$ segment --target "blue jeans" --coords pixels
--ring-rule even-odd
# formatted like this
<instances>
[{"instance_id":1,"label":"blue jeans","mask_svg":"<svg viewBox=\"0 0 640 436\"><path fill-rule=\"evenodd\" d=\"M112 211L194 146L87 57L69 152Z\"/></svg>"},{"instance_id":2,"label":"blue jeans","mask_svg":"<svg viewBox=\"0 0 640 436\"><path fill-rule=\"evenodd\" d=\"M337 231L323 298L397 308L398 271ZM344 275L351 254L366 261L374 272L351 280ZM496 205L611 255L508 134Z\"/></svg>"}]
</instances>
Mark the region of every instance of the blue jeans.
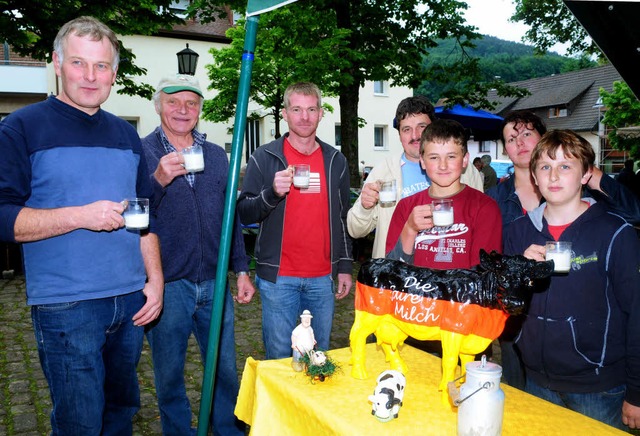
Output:
<instances>
[{"instance_id":1,"label":"blue jeans","mask_svg":"<svg viewBox=\"0 0 640 436\"><path fill-rule=\"evenodd\" d=\"M32 306L31 312L41 365L49 386L52 402L51 423L53 435L132 435L132 417L140 408L139 389L136 368L140 357L144 329L133 325L132 317L144 304L145 298L141 291L121 296L75 302Z\"/></svg>"},{"instance_id":2,"label":"blue jeans","mask_svg":"<svg viewBox=\"0 0 640 436\"><path fill-rule=\"evenodd\" d=\"M187 396L184 378L185 362L189 337L193 334L199 346L202 360L204 363L208 344L215 280L196 283L186 280L177 280L165 284L164 307L160 318L151 326L146 335L151 347L157 396L164 436L196 434L191 428L192 414L191 406ZM234 417L234 413L239 387L236 360L234 332L234 308L229 289L227 287L225 299L213 398L211 424L215 435L244 435L245 425Z\"/></svg>"},{"instance_id":3,"label":"blue jeans","mask_svg":"<svg viewBox=\"0 0 640 436\"><path fill-rule=\"evenodd\" d=\"M268 281L256 276L256 284L259 289L262 305L262 330L266 353L266 359L278 359L292 356L292 350L291 335L293 330L300 321L299 316L307 308L313 316L311 323L318 349L328 350L334 311L334 304L333 281L330 275L311 278L302 278L286 276L278 276L276 283Z\"/></svg>"},{"instance_id":4,"label":"blue jeans","mask_svg":"<svg viewBox=\"0 0 640 436\"><path fill-rule=\"evenodd\" d=\"M603 392L587 393L574 393L553 391L541 386L527 377L526 382L526 392L560 406L564 407L625 431L629 431L629 428L622 423L622 419L621 412L626 390L625 386L619 386Z\"/></svg>"}]
</instances>

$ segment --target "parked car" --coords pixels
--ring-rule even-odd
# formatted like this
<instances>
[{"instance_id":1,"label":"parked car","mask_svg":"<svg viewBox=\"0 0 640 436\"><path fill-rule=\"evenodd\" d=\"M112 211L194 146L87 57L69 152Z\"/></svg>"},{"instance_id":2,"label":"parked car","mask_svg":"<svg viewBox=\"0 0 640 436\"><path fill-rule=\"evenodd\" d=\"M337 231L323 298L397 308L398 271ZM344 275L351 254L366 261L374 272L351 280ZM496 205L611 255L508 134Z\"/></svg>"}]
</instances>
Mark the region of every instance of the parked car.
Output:
<instances>
[{"instance_id":1,"label":"parked car","mask_svg":"<svg viewBox=\"0 0 640 436\"><path fill-rule=\"evenodd\" d=\"M500 182L512 175L514 172L514 168L513 163L509 160L493 160L490 164L491 166L496 172L497 177L499 182Z\"/></svg>"}]
</instances>

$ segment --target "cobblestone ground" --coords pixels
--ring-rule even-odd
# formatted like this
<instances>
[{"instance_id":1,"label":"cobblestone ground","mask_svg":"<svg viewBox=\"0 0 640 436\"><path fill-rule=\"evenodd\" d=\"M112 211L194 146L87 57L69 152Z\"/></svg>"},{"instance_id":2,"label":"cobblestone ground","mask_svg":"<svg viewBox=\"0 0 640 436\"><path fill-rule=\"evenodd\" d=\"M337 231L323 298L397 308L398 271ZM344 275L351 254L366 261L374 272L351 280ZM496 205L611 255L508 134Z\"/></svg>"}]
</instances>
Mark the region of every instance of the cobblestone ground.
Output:
<instances>
[{"instance_id":1,"label":"cobblestone ground","mask_svg":"<svg viewBox=\"0 0 640 436\"><path fill-rule=\"evenodd\" d=\"M49 413L51 409L48 388L40 367L30 316L30 310L26 303L24 276L17 276L10 279L0 279L0 435L45 435L50 433ZM235 318L236 351L240 377L247 356L264 359L264 351L261 335L261 305L258 292L250 305L236 305ZM141 392L141 409L134 419L134 435L161 435L161 429L153 381L153 370L149 348L146 340L138 369ZM353 303L353 292L346 298L337 302L330 348L340 348L348 346L348 336L354 318ZM196 343L192 340L189 347L186 369L186 380L188 395L192 403L192 409L198 414L203 369ZM229 282L234 285L234 279Z\"/></svg>"}]
</instances>

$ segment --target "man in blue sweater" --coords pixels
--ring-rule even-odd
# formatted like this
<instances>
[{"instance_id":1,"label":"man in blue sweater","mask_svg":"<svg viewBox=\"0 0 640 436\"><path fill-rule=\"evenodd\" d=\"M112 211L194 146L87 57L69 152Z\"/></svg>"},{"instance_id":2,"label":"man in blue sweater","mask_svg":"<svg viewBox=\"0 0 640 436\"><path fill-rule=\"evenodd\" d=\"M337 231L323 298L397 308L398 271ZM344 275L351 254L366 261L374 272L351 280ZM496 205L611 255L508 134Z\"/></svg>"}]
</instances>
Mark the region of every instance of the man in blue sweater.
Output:
<instances>
[{"instance_id":1,"label":"man in blue sweater","mask_svg":"<svg viewBox=\"0 0 640 436\"><path fill-rule=\"evenodd\" d=\"M161 313L163 298L163 281L158 243L152 219L149 232L132 232L124 228L122 199L136 197L150 197L152 193L139 137L130 124L101 109L115 81L119 58L117 36L104 24L90 17L81 17L63 25L54 41L53 64L61 86L60 94L12 113L0 125L0 240L22 243L27 285L27 303L32 306L32 318L42 368L48 383L52 400L51 425L53 435L132 434L132 418L140 406L136 368L142 348L143 328Z\"/></svg>"},{"instance_id":2,"label":"man in blue sweater","mask_svg":"<svg viewBox=\"0 0 640 436\"><path fill-rule=\"evenodd\" d=\"M202 108L203 94L196 78L189 75L174 75L161 80L154 95L154 103L162 124L143 140L143 148L149 167L153 187L165 282L165 307L158 321L152 325L147 335L152 351L156 388L164 436L191 434L191 410L184 383L184 368L189 336L193 333L199 345L203 362L206 355L214 294L214 289L227 185L228 165L227 156L223 148L206 140L205 136L195 129ZM212 423L214 435L244 435L244 425L234 417L234 410L239 388L236 365L233 300L227 287L225 294L225 302L214 393ZM248 265L240 222L236 218L232 246L231 266L237 275L238 295L235 300L240 303L250 303L255 291L248 274ZM204 171L186 172L183 150L196 145L203 149Z\"/></svg>"}]
</instances>

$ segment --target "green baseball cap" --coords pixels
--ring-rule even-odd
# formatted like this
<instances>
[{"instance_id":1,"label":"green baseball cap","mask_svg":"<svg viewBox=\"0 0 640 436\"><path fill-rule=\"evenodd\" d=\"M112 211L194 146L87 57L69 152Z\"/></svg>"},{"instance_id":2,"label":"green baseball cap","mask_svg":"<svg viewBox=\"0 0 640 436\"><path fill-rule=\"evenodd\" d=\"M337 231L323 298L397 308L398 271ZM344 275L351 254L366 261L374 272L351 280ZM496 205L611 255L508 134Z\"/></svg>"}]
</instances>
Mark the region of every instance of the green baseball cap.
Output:
<instances>
[{"instance_id":1,"label":"green baseball cap","mask_svg":"<svg viewBox=\"0 0 640 436\"><path fill-rule=\"evenodd\" d=\"M201 90L198 80L193 75L177 74L176 75L164 77L160 82L157 89L168 94L172 94L183 91L190 91L195 93L204 98L204 96Z\"/></svg>"}]
</instances>

